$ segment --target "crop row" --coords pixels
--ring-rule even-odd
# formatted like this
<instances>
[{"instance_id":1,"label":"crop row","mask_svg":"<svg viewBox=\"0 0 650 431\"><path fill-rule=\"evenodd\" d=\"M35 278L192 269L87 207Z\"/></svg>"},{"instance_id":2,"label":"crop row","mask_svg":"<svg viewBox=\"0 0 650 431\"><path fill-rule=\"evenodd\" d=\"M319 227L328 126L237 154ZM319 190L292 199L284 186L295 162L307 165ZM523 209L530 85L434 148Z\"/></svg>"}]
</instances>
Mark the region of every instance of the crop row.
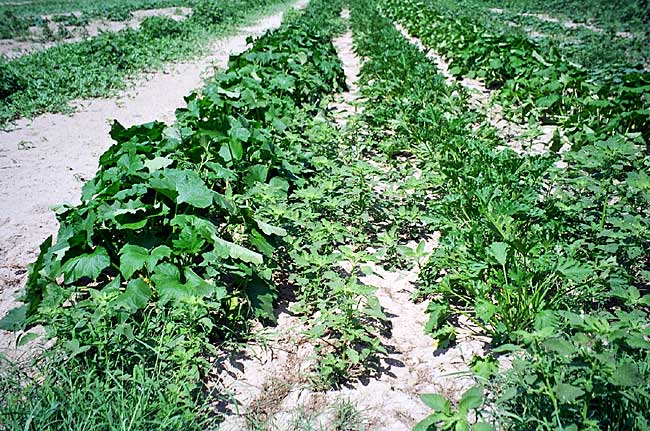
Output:
<instances>
[{"instance_id":1,"label":"crop row","mask_svg":"<svg viewBox=\"0 0 650 431\"><path fill-rule=\"evenodd\" d=\"M394 145L377 147L395 154L409 154L413 163L418 163L430 194L425 221L442 234L439 245L421 272L420 299L428 299L430 319L426 329L445 346L454 342L458 324L465 318L493 338L494 353L514 352L510 369L499 372L499 364L492 355L474 360L472 367L488 393L483 397L481 386L467 391L456 408L439 395L422 397L435 411L417 429L436 429L440 426L469 430L468 412L484 413L484 422L473 429L488 429L488 423L499 429L647 429L649 407L650 333L647 325L650 297L646 293L649 278L647 248L650 230L647 144L639 133L602 135L564 155L568 168L555 168L556 155L521 156L510 150L479 113L469 108L467 92L458 85L449 86L430 61L395 30L391 21L378 13L368 1L357 1L352 16L358 53L368 60L362 69L363 92L368 101L364 114ZM476 25L459 26L460 19L431 14L433 2L387 2L384 13L395 13L434 47L448 47L448 54ZM495 40L479 42L479 49L497 53L506 48ZM625 102L612 97L612 105L621 106L620 115L626 116ZM475 50L470 38L465 38L462 49ZM480 56L471 66L489 62ZM464 61L460 54L452 60Z\"/></svg>"}]
</instances>

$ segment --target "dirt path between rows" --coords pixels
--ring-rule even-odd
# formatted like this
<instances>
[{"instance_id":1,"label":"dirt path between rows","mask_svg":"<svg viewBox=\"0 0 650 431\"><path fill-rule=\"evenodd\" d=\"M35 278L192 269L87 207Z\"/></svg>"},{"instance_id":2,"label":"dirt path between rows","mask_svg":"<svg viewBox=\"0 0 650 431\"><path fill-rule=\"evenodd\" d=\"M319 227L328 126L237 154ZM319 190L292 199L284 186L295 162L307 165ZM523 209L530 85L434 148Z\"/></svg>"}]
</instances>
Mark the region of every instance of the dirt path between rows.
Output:
<instances>
[{"instance_id":1,"label":"dirt path between rows","mask_svg":"<svg viewBox=\"0 0 650 431\"><path fill-rule=\"evenodd\" d=\"M12 131L0 131L0 257L0 318L16 305L15 298L25 279L27 265L36 259L39 245L49 236L56 233L58 226L52 207L64 203L78 204L83 183L95 175L99 156L112 144L109 134L111 120L115 119L125 126L157 120L173 123L175 109L185 105L183 97L202 85L203 78L225 67L230 54L244 51L247 47L246 37L258 35L281 24L283 13L279 12L241 29L236 35L217 41L212 45L210 55L197 61L170 65L166 71L145 76L129 91L116 98L76 101L77 110L73 115L47 114L31 120L19 120ZM0 352L13 343L14 335L0 330ZM292 7L304 8L309 0L298 0Z\"/></svg>"},{"instance_id":2,"label":"dirt path between rows","mask_svg":"<svg viewBox=\"0 0 650 431\"><path fill-rule=\"evenodd\" d=\"M473 355L482 353L483 341L460 334L458 345L452 349L437 349L435 341L423 332L428 317L425 303L414 304L411 298L416 289L417 269L389 271L370 263L373 273L359 279L361 283L376 288L375 293L388 319L387 330L382 336L382 342L389 354L380 359L378 373L352 382L336 390L316 391L309 379L311 368L315 364L314 347L304 332L307 326L291 312L291 303L281 304L277 325L272 332L262 332L258 335L264 342L251 343L241 350L220 361L212 381L228 398L219 409L226 417L219 431L232 431L248 429L274 430L297 430L330 429L407 431L432 412L418 399L421 394L442 393L456 399L474 381L451 374L467 371L467 364ZM348 31L333 41L345 70L349 91L339 95L330 106L337 123L344 133L348 117L359 109L356 105L359 94L357 82L361 65L360 60L354 53L352 33ZM428 251L435 247L437 236L426 238ZM344 10L341 17L348 18L348 11ZM342 261L342 269L349 270Z\"/></svg>"}]
</instances>

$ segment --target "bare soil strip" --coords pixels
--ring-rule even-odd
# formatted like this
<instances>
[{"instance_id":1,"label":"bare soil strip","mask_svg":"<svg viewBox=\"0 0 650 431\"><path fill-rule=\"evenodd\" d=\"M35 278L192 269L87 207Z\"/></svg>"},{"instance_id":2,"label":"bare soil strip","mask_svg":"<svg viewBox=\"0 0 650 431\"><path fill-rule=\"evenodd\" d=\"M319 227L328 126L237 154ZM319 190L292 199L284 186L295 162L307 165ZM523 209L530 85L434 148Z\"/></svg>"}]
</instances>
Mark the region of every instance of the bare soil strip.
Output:
<instances>
[{"instance_id":1,"label":"bare soil strip","mask_svg":"<svg viewBox=\"0 0 650 431\"><path fill-rule=\"evenodd\" d=\"M73 115L47 114L31 120L20 120L12 131L0 131L0 268L0 318L16 305L15 300L17 293L24 283L27 265L36 259L39 245L49 236L56 233L58 226L52 207L67 202L73 204L78 203L82 184L95 175L99 156L113 143L109 136L110 124L114 118L125 126L158 120L173 123L175 109L185 105L184 97L202 84L203 78L226 66L230 54L242 52L247 48L246 40L247 36L257 36L268 30L276 28L281 24L283 13L279 12L242 29L239 34L216 41L212 46L210 55L197 61L170 65L168 70L148 75L134 84L133 89L116 98L85 100L76 102L77 110ZM0 351L11 346L15 336L0 330ZM309 0L298 0L292 7L304 8Z\"/></svg>"},{"instance_id":2,"label":"bare soil strip","mask_svg":"<svg viewBox=\"0 0 650 431\"><path fill-rule=\"evenodd\" d=\"M315 361L313 344L303 335L306 326L289 311L290 303L286 305L279 314L275 335L261 335L266 341L264 345L252 343L240 352L232 354L222 360L216 370L215 385L223 385L230 398L220 410L227 416L220 430L230 431L254 428L273 430L320 429L332 429L340 418L342 406L351 404L360 414L354 423L355 428L339 428L395 431L409 430L431 412L419 399L419 395L426 393L442 393L456 400L472 383L472 379L460 377L456 373L467 371L467 364L473 355L483 353L483 341L469 336L469 332L460 335L458 345L452 349L437 349L435 341L423 332L427 319L425 303L413 303L410 298L416 289L417 269L406 271L388 271L374 264L373 274L359 278L362 283L376 288L376 294L389 320L386 333L382 335L382 343L387 347L388 355L380 360L379 371L374 375L361 378L340 389L320 392L314 390L309 380L309 372ZM361 62L352 49L352 33L348 31L334 41L346 75L349 91L340 95L329 107L335 111L335 119L342 129L346 126L348 116L355 111L355 102L359 96L357 83ZM428 252L436 245L436 235L427 242ZM346 262L341 262L341 267L346 270ZM342 17L348 16L344 9Z\"/></svg>"}]
</instances>

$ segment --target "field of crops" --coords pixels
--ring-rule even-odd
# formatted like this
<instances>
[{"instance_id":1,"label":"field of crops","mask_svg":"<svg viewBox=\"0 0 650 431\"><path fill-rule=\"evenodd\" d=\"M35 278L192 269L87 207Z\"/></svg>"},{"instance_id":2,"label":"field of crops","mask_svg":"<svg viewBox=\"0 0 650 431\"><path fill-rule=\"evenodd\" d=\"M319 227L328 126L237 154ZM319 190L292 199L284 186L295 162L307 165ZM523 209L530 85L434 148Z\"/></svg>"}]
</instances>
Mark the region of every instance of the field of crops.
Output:
<instances>
[{"instance_id":1,"label":"field of crops","mask_svg":"<svg viewBox=\"0 0 650 431\"><path fill-rule=\"evenodd\" d=\"M175 110L174 118L130 126L112 122L110 147L99 156L97 173L83 185L79 203L57 206L58 232L49 232L28 269L0 262L15 273L23 290L17 306L0 318L0 336L12 338L12 347L0 352L0 430L265 430L650 431L650 5L640 1L442 0L310 0L303 10L286 13L280 26L249 42ZM113 0L109 2L0 0L1 30L15 38L37 16L75 11L66 20L121 19L141 9L191 7L185 18L149 17L136 28L104 33L0 62L0 125L10 129L20 118L71 110L70 100L116 94L136 75L209 51L212 40L232 31L252 15L285 5L281 1ZM0 151L26 142L11 142L9 131L0 138Z\"/></svg>"}]
</instances>

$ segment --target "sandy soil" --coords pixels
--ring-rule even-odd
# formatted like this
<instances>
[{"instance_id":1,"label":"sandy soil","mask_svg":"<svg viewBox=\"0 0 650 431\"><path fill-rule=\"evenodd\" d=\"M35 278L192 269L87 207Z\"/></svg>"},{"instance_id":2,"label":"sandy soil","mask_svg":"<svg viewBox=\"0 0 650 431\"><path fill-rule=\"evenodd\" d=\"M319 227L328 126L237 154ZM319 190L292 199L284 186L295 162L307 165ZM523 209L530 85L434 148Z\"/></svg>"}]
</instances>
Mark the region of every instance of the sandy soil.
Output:
<instances>
[{"instance_id":1,"label":"sandy soil","mask_svg":"<svg viewBox=\"0 0 650 431\"><path fill-rule=\"evenodd\" d=\"M192 8L182 7L172 7L168 8L138 10L131 12L132 19L125 21L91 20L86 26L65 26L51 20L55 15L44 15L43 19L47 20L49 29L56 35L60 28L65 28L69 33L70 37L55 41L43 41L43 28L36 26L30 27L30 37L18 39L0 39L0 56L4 55L8 58L17 58L28 53L49 48L60 44L77 42L90 37L94 37L103 32L116 32L127 28L138 29L145 18L155 16L165 16L178 21L186 19L192 12ZM62 15L78 15L80 12L70 12Z\"/></svg>"},{"instance_id":2,"label":"sandy soil","mask_svg":"<svg viewBox=\"0 0 650 431\"><path fill-rule=\"evenodd\" d=\"M98 158L112 143L109 134L111 120L116 119L125 126L157 120L173 123L175 110L185 104L182 98L201 85L204 76L213 74L214 70L224 68L230 54L244 51L247 47L246 38L250 35L259 35L282 24L282 11L241 29L240 33L228 38L216 41L212 46L210 55L194 62L170 65L168 70L143 77L131 90L116 98L77 101L77 112L71 115L55 114L43 115L32 120L20 120L12 131L0 131L0 255L0 318L16 305L15 298L25 279L27 265L36 259L39 245L49 236L56 233L58 226L52 207L64 203L78 203L82 184L95 175ZM11 344L15 336L0 330L0 351ZM305 7L309 0L298 0L293 7Z\"/></svg>"},{"instance_id":3,"label":"sandy soil","mask_svg":"<svg viewBox=\"0 0 650 431\"><path fill-rule=\"evenodd\" d=\"M419 399L419 395L426 393L442 393L457 400L462 391L473 383L470 379L449 375L468 370L466 365L473 355L483 353L484 341L461 335L457 348L445 350L437 349L435 341L424 333L424 327L428 318L425 312L426 303L415 304L410 299L416 287L417 270L391 272L372 264L373 274L359 278L363 284L377 288L375 292L389 320L387 332L381 336L389 354L381 359L378 373L353 382L339 389L322 392L314 390L309 380L310 370L314 363L314 347L303 333L306 328L299 318L291 313L291 302L282 303L279 310L278 325L272 332L261 332L259 336L264 342L251 343L244 350L233 353L219 361L213 380L215 387L220 387L227 398L218 409L227 417L219 430L225 431L250 429L254 426L269 430L333 429L344 404L352 405L359 415L355 420L348 420L349 429L383 430L390 431L409 430L431 412ZM359 96L357 83L360 61L352 51L352 35L349 31L333 41L342 61L350 91L341 95L330 106L339 125L344 128L347 123L347 117L355 111L355 101ZM437 244L437 234L427 240L427 252L431 251ZM341 268L348 269L346 263L342 261Z\"/></svg>"}]
</instances>

